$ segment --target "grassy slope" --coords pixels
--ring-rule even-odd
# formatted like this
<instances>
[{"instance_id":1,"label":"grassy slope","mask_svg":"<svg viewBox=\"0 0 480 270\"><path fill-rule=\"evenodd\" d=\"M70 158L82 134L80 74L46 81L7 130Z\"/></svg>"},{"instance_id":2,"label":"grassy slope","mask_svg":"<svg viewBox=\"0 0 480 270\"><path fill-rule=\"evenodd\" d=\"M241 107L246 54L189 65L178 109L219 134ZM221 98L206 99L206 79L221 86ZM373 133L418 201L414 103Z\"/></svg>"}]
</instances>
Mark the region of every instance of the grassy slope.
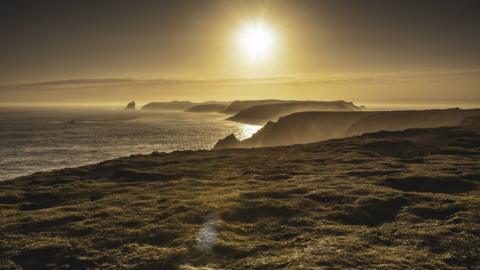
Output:
<instances>
[{"instance_id":1,"label":"grassy slope","mask_svg":"<svg viewBox=\"0 0 480 270\"><path fill-rule=\"evenodd\" d=\"M0 268L73 268L202 269L340 269L352 268L375 269L474 269L480 266L480 192L478 188L480 177L480 130L472 128L453 127L376 133L357 137L314 144L272 148L174 152L170 154L139 155L105 162L95 165L36 174L0 184Z\"/></svg>"}]
</instances>

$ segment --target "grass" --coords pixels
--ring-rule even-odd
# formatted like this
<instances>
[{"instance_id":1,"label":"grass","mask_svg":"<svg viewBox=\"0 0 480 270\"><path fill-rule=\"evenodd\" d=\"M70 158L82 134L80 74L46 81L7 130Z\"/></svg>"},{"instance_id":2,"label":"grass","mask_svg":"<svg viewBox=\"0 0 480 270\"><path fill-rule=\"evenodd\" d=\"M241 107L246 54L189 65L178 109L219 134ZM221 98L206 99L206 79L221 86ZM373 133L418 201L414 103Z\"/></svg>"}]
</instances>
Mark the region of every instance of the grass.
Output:
<instances>
[{"instance_id":1,"label":"grass","mask_svg":"<svg viewBox=\"0 0 480 270\"><path fill-rule=\"evenodd\" d=\"M0 269L7 269L216 269L478 269L480 265L480 150L479 129L456 127L378 133L327 142L285 147L210 151L188 151L131 156L88 166L41 173L0 183Z\"/></svg>"}]
</instances>

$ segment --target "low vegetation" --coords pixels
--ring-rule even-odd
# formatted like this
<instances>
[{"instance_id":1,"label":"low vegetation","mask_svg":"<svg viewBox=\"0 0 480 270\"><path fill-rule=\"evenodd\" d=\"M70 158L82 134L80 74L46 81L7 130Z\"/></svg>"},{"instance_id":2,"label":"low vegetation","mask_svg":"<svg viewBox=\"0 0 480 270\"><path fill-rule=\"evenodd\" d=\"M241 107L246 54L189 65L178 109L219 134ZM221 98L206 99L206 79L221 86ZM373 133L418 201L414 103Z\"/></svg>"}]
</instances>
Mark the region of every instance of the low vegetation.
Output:
<instances>
[{"instance_id":1,"label":"low vegetation","mask_svg":"<svg viewBox=\"0 0 480 270\"><path fill-rule=\"evenodd\" d=\"M356 137L311 144L269 148L174 152L132 156L83 167L41 173L0 183L0 269L189 269L478 269L480 261L480 129L475 124L467 127L451 127L374 133Z\"/></svg>"}]
</instances>

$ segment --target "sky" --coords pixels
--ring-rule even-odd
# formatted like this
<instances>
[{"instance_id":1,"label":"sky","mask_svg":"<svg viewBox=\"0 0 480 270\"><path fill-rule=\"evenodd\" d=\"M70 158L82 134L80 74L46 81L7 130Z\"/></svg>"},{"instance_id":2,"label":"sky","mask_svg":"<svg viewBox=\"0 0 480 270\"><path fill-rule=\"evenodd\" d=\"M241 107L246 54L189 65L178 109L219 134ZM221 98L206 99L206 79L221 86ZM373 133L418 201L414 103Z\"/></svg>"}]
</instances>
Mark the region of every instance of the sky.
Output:
<instances>
[{"instance_id":1,"label":"sky","mask_svg":"<svg viewBox=\"0 0 480 270\"><path fill-rule=\"evenodd\" d=\"M332 100L393 99L480 99L480 2L475 0L421 0L388 0L317 0L223 1L219 0L131 1L114 0L90 1L39 1L1 0L0 5L0 104L45 103L119 103L135 100L142 102L179 99L199 100L222 100L267 98ZM238 38L247 26L261 24L274 39L267 55L259 59L250 59Z\"/></svg>"}]
</instances>

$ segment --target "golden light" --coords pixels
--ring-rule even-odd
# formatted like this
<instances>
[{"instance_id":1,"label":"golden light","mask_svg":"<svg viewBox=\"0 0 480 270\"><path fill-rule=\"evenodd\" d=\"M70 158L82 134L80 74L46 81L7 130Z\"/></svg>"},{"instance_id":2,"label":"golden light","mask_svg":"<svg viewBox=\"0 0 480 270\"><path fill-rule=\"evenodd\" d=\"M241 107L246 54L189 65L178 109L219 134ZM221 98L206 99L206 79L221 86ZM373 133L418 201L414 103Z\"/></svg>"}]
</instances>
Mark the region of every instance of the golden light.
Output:
<instances>
[{"instance_id":1,"label":"golden light","mask_svg":"<svg viewBox=\"0 0 480 270\"><path fill-rule=\"evenodd\" d=\"M238 139L243 140L252 137L256 132L262 128L262 127L263 126L259 125L241 124L240 128L237 134L234 135L236 135Z\"/></svg>"},{"instance_id":2,"label":"golden light","mask_svg":"<svg viewBox=\"0 0 480 270\"><path fill-rule=\"evenodd\" d=\"M275 38L272 31L263 23L256 23L254 24L249 24L244 26L240 32L238 41L241 48L249 59L252 60L264 59L270 56L274 47L275 43Z\"/></svg>"}]
</instances>

